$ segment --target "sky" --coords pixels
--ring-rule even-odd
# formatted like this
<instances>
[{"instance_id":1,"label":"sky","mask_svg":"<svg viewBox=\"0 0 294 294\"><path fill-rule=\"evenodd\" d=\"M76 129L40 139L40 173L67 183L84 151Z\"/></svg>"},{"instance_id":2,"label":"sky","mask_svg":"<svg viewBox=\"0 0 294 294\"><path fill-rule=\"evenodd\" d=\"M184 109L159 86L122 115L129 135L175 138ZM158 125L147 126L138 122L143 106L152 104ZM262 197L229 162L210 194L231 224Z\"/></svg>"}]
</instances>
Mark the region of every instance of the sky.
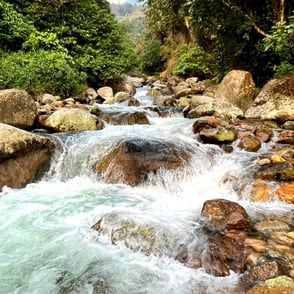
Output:
<instances>
[{"instance_id":1,"label":"sky","mask_svg":"<svg viewBox=\"0 0 294 294\"><path fill-rule=\"evenodd\" d=\"M133 0L108 0L108 2L117 4L121 4L126 2L133 3L133 4L137 1Z\"/></svg>"}]
</instances>

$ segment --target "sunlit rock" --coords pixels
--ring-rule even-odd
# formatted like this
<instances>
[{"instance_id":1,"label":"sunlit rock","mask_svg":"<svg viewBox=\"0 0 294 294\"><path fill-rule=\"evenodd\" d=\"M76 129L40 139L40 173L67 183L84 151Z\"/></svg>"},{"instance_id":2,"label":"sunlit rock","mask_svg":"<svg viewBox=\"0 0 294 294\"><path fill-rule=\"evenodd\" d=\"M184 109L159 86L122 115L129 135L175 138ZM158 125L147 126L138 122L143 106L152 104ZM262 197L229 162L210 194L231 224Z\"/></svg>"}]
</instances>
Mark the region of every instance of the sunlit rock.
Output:
<instances>
[{"instance_id":1,"label":"sunlit rock","mask_svg":"<svg viewBox=\"0 0 294 294\"><path fill-rule=\"evenodd\" d=\"M6 90L0 90L0 123L4 123L20 128L27 129L32 127L37 117L37 107L35 102L33 99L26 91L17 89L8 89Z\"/></svg>"},{"instance_id":2,"label":"sunlit rock","mask_svg":"<svg viewBox=\"0 0 294 294\"><path fill-rule=\"evenodd\" d=\"M220 144L225 144L234 142L237 138L237 133L235 129L230 129L222 127L216 127L218 128L205 129L201 130L200 133L200 137L205 143Z\"/></svg>"},{"instance_id":3,"label":"sunlit rock","mask_svg":"<svg viewBox=\"0 0 294 294\"><path fill-rule=\"evenodd\" d=\"M281 132L278 137L276 141L277 143L286 144L294 145L294 131L290 130L285 130Z\"/></svg>"},{"instance_id":4,"label":"sunlit rock","mask_svg":"<svg viewBox=\"0 0 294 294\"><path fill-rule=\"evenodd\" d=\"M274 189L266 182L262 180L257 180L252 183L252 184L250 192L250 200L256 202L267 202L272 200L274 192Z\"/></svg>"},{"instance_id":5,"label":"sunlit rock","mask_svg":"<svg viewBox=\"0 0 294 294\"><path fill-rule=\"evenodd\" d=\"M145 181L149 173L155 174L160 170L166 169L167 170L171 169L173 170L184 167L187 163L190 156L188 151L179 147L172 143L166 142L161 142L153 140L139 139L130 139L132 140L125 141L121 143L107 154L97 160L95 168L98 173L103 175L108 182L115 183L122 183L135 186Z\"/></svg>"},{"instance_id":6,"label":"sunlit rock","mask_svg":"<svg viewBox=\"0 0 294 294\"><path fill-rule=\"evenodd\" d=\"M105 86L103 87L102 87L97 90L98 96L104 99L105 100L112 99L114 96L113 89L111 87Z\"/></svg>"},{"instance_id":7,"label":"sunlit rock","mask_svg":"<svg viewBox=\"0 0 294 294\"><path fill-rule=\"evenodd\" d=\"M214 229L218 230L231 229L244 229L248 228L250 224L250 220L248 215L244 208L237 203L223 199L217 199L205 201L201 213L202 216L208 219L208 221Z\"/></svg>"},{"instance_id":8,"label":"sunlit rock","mask_svg":"<svg viewBox=\"0 0 294 294\"><path fill-rule=\"evenodd\" d=\"M287 183L280 185L278 189L276 190L276 194L279 200L292 204L294 204L294 182L290 182L292 183Z\"/></svg>"},{"instance_id":9,"label":"sunlit rock","mask_svg":"<svg viewBox=\"0 0 294 294\"><path fill-rule=\"evenodd\" d=\"M19 188L24 187L27 183L31 182L49 165L51 158L51 153L54 147L54 143L50 140L21 130L5 124L0 124L0 192L4 185L14 188Z\"/></svg>"},{"instance_id":10,"label":"sunlit rock","mask_svg":"<svg viewBox=\"0 0 294 294\"><path fill-rule=\"evenodd\" d=\"M289 75L279 79L275 79L268 82L262 89L258 96L255 98L254 103L245 113L246 118L257 118L282 121L294 120L294 97L293 93L294 85L294 75Z\"/></svg>"},{"instance_id":11,"label":"sunlit rock","mask_svg":"<svg viewBox=\"0 0 294 294\"><path fill-rule=\"evenodd\" d=\"M256 91L255 84L252 77L251 73L245 71L237 70L232 70L226 75L217 89L215 96L216 101L224 102L228 102L244 111L248 109L248 107L252 104Z\"/></svg>"},{"instance_id":12,"label":"sunlit rock","mask_svg":"<svg viewBox=\"0 0 294 294\"><path fill-rule=\"evenodd\" d=\"M101 120L97 119L94 115L92 115L88 112L80 109L74 108L69 109L65 108L62 108L53 113L44 123L42 126L56 132L80 131L93 130L98 130L103 128L103 124Z\"/></svg>"}]
</instances>

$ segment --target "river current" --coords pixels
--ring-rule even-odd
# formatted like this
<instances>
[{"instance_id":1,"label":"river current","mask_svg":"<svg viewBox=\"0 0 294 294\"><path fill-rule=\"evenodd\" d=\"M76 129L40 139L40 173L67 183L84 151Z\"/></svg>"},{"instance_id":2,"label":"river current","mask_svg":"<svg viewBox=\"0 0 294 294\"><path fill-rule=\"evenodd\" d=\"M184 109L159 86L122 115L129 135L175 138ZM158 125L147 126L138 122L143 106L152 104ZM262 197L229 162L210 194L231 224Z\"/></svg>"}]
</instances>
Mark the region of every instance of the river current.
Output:
<instances>
[{"instance_id":1,"label":"river current","mask_svg":"<svg viewBox=\"0 0 294 294\"><path fill-rule=\"evenodd\" d=\"M264 214L290 210L289 206L278 202L259 204L248 201L246 180L251 177L252 168L258 159L258 154L241 151L236 148L232 154L224 153L219 147L207 144L203 145L192 131L193 120L183 118L180 112L161 119L151 111L148 116L151 125L114 126L109 124L101 131L51 135L60 145L54 156L50 170L41 180L22 189L12 189L5 186L0 195L0 294L23 293L29 294L38 293L62 294L67 293L170 294L199 294L230 293L238 281L238 275L232 272L229 277L213 277L201 269L196 270L183 266L172 257L164 254L153 254L147 256L140 252L134 252L122 245L115 246L111 244L108 236L100 236L90 228L106 213L118 212L139 219L145 223L151 222L160 230L167 228L180 240L193 233L193 228L197 228L202 205L208 199L221 198L237 201L245 208L251 217L262 211ZM145 184L135 187L119 184L107 184L99 177L93 173L93 165L96 159L120 141L127 138L145 138L163 141L170 141L180 146L187 146L195 150L191 163L187 168L179 172L163 171L157 175L149 178ZM145 90L141 89L136 95L143 105L135 110L151 105L151 99L144 96ZM135 108L118 105L103 107L105 111L134 111ZM232 186L244 184L241 194ZM269 147L265 145L260 152L264 151ZM176 247L171 255L177 254Z\"/></svg>"}]
</instances>

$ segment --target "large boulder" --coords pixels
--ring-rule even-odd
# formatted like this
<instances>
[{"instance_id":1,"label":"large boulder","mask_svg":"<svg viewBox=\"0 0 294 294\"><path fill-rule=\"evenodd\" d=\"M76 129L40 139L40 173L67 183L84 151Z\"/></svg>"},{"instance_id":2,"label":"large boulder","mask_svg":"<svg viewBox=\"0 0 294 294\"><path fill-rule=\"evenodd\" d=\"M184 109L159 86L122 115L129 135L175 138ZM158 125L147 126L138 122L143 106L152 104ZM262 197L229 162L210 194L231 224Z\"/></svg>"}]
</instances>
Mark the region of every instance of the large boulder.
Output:
<instances>
[{"instance_id":1,"label":"large boulder","mask_svg":"<svg viewBox=\"0 0 294 294\"><path fill-rule=\"evenodd\" d=\"M254 101L254 104L247 110L245 114L246 118L257 118L282 121L294 120L294 75L290 75L283 78L271 80L264 86L259 94Z\"/></svg>"},{"instance_id":2,"label":"large boulder","mask_svg":"<svg viewBox=\"0 0 294 294\"><path fill-rule=\"evenodd\" d=\"M122 183L134 186L138 185L146 179L149 173L153 173L156 174L159 169L177 169L183 167L187 162L190 156L187 150L179 149L175 144L156 141L155 140L137 139L131 139L121 143L107 154L97 160L95 168L98 173L104 175L107 181L113 183Z\"/></svg>"},{"instance_id":3,"label":"large boulder","mask_svg":"<svg viewBox=\"0 0 294 294\"><path fill-rule=\"evenodd\" d=\"M248 72L240 70L232 70L225 76L221 83L216 91L215 96L216 101L223 102L228 102L244 111L246 111L253 101L256 91L255 84L253 80L252 75Z\"/></svg>"},{"instance_id":4,"label":"large boulder","mask_svg":"<svg viewBox=\"0 0 294 294\"><path fill-rule=\"evenodd\" d=\"M105 86L103 87L102 87L97 90L98 96L104 99L104 100L108 100L113 98L114 96L113 89L111 87Z\"/></svg>"},{"instance_id":5,"label":"large boulder","mask_svg":"<svg viewBox=\"0 0 294 294\"><path fill-rule=\"evenodd\" d=\"M96 116L93 115L86 111L76 108L69 109L65 108L62 108L53 113L49 118L44 121L42 127L44 127L57 132L77 131L94 130L98 130L103 128L103 124L102 121L98 120Z\"/></svg>"},{"instance_id":6,"label":"large boulder","mask_svg":"<svg viewBox=\"0 0 294 294\"><path fill-rule=\"evenodd\" d=\"M0 123L0 192L4 185L14 188L19 188L23 187L28 183L32 181L47 167L50 162L51 156L51 152L54 148L54 144L50 139L38 136L5 124Z\"/></svg>"},{"instance_id":7,"label":"large boulder","mask_svg":"<svg viewBox=\"0 0 294 294\"><path fill-rule=\"evenodd\" d=\"M20 128L26 129L32 127L37 117L37 107L35 102L31 96L27 92L23 90L13 89L9 89L5 90L0 90L0 123L4 123Z\"/></svg>"}]
</instances>

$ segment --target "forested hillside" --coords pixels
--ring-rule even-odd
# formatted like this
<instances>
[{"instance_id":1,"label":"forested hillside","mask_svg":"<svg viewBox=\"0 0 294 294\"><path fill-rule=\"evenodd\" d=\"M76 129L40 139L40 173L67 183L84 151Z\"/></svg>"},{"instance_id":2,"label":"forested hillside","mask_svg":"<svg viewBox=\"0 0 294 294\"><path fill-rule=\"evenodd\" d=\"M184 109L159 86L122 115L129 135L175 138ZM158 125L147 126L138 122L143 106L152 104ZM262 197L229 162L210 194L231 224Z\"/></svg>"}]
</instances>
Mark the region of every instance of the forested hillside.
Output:
<instances>
[{"instance_id":1,"label":"forested hillside","mask_svg":"<svg viewBox=\"0 0 294 294\"><path fill-rule=\"evenodd\" d=\"M149 37L146 41L147 47L153 49L162 60L167 60L167 69L166 74L177 74L182 76L197 75L201 77L223 76L230 68L250 70L258 82L262 83L273 76L280 76L294 71L294 21L293 16L294 0L253 1L225 0L209 0L205 1L197 0L174 1L166 0L143 0L149 24ZM157 69L166 67L166 63L159 64L157 59L152 59L154 64L149 64L149 68ZM151 58L145 57L150 61L155 52L148 50Z\"/></svg>"},{"instance_id":2,"label":"forested hillside","mask_svg":"<svg viewBox=\"0 0 294 294\"><path fill-rule=\"evenodd\" d=\"M108 2L103 0L56 0L52 1L42 0L38 1L30 0L22 1L0 0L0 85L0 89L16 87L22 88L31 92L42 92L47 91L55 94L70 95L78 93L88 85L97 85L105 83L105 81L119 77L124 72L131 68L135 59L131 48L124 30L119 26L110 10Z\"/></svg>"}]
</instances>

